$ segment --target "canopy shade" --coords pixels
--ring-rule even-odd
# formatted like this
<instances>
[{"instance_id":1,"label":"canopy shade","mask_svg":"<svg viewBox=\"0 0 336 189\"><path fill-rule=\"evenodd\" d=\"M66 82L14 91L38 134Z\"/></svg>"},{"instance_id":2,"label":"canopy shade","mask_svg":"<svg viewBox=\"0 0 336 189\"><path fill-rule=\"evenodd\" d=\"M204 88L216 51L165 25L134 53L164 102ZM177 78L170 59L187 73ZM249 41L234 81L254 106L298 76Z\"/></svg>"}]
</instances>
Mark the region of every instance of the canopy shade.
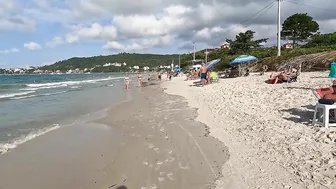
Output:
<instances>
[{"instance_id":1,"label":"canopy shade","mask_svg":"<svg viewBox=\"0 0 336 189\"><path fill-rule=\"evenodd\" d=\"M253 56L246 55L242 55L236 58L230 62L230 65L237 64L249 63L249 62L257 60L257 58Z\"/></svg>"},{"instance_id":2,"label":"canopy shade","mask_svg":"<svg viewBox=\"0 0 336 189\"><path fill-rule=\"evenodd\" d=\"M207 63L206 62L206 67L208 70L212 68L213 66L221 61L221 59L216 59L211 61Z\"/></svg>"}]
</instances>

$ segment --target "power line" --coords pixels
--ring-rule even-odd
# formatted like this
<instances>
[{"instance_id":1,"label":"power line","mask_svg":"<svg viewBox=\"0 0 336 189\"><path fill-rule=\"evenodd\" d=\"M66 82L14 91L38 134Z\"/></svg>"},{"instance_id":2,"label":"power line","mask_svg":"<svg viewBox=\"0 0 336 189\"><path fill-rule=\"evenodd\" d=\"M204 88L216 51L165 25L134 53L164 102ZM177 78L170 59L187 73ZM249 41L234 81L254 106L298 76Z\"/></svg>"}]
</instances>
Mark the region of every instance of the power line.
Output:
<instances>
[{"instance_id":1,"label":"power line","mask_svg":"<svg viewBox=\"0 0 336 189\"><path fill-rule=\"evenodd\" d=\"M258 20L261 16L268 12L268 10L269 10L273 7L275 3L272 3L271 6L270 6L261 14L256 18L255 17L254 21ZM251 24L244 26L247 27L253 24L251 22Z\"/></svg>"},{"instance_id":2,"label":"power line","mask_svg":"<svg viewBox=\"0 0 336 189\"><path fill-rule=\"evenodd\" d=\"M224 32L225 33L226 33L232 30L241 25L242 25L250 20L255 16L262 12L263 12L263 13L258 16L255 20L259 19L262 15L266 13L274 4L276 1L273 0L272 2L268 4L257 12L245 20L236 25ZM266 10L265 12L262 11ZM246 25L245 27L247 27Z\"/></svg>"},{"instance_id":3,"label":"power line","mask_svg":"<svg viewBox=\"0 0 336 189\"><path fill-rule=\"evenodd\" d=\"M322 10L329 11L336 11L334 10L328 9L317 7L310 5L305 4L293 1L288 0L284 0L285 2L298 5L304 6L310 8Z\"/></svg>"}]
</instances>

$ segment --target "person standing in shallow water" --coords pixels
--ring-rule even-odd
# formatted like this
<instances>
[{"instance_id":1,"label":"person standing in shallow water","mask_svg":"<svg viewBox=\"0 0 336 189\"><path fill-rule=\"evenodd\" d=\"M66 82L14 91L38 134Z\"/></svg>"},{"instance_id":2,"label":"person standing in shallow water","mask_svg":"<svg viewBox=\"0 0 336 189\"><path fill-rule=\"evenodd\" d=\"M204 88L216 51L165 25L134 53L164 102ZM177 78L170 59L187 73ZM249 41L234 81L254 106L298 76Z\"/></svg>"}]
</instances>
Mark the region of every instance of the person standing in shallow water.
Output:
<instances>
[{"instance_id":1,"label":"person standing in shallow water","mask_svg":"<svg viewBox=\"0 0 336 189\"><path fill-rule=\"evenodd\" d=\"M201 70L201 78L202 86L205 86L207 81L207 69L204 63L203 63L200 72Z\"/></svg>"},{"instance_id":2,"label":"person standing in shallow water","mask_svg":"<svg viewBox=\"0 0 336 189\"><path fill-rule=\"evenodd\" d=\"M138 75L138 87L142 87L142 76L141 71Z\"/></svg>"},{"instance_id":3,"label":"person standing in shallow water","mask_svg":"<svg viewBox=\"0 0 336 189\"><path fill-rule=\"evenodd\" d=\"M129 86L130 80L128 76L129 75L125 75L124 82L125 80L125 85L126 89L129 89Z\"/></svg>"}]
</instances>

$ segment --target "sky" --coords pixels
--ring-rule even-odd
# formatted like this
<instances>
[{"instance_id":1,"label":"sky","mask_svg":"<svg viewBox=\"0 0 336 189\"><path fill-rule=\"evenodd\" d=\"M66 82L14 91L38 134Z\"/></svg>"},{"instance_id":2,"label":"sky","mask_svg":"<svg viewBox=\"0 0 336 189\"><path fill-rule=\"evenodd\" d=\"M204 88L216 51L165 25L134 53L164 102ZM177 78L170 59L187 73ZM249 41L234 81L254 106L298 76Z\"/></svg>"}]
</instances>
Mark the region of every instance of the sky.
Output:
<instances>
[{"instance_id":1,"label":"sky","mask_svg":"<svg viewBox=\"0 0 336 189\"><path fill-rule=\"evenodd\" d=\"M12 0L0 0L0 67L7 68L48 65L55 62L73 57L82 57L115 54L121 52L173 54L174 53L190 53L193 47L192 43L195 42L197 50L218 47L227 39L233 39L238 32L244 32L249 29L255 31L255 38L269 38L269 44L276 44L277 22L277 2L268 0L136 0ZM320 33L326 33L335 32L336 15L332 9L335 0L282 0L281 5L281 18L282 22L289 16L296 13L307 13L315 19L320 25Z\"/></svg>"}]
</instances>

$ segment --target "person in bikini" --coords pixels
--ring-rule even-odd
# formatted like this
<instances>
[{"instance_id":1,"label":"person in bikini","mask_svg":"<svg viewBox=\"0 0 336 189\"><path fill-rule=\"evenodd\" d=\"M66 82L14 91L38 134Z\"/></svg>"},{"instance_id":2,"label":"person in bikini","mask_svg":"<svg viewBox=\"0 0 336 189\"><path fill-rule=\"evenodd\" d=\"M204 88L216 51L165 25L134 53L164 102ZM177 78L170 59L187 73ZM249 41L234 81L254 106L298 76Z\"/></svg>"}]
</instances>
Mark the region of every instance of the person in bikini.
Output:
<instances>
[{"instance_id":1,"label":"person in bikini","mask_svg":"<svg viewBox=\"0 0 336 189\"><path fill-rule=\"evenodd\" d=\"M126 90L127 89L129 89L129 86L130 80L127 74L124 79L125 83Z\"/></svg>"},{"instance_id":2,"label":"person in bikini","mask_svg":"<svg viewBox=\"0 0 336 189\"><path fill-rule=\"evenodd\" d=\"M314 90L313 91L314 95L319 99L328 99L333 101L336 102L336 80L334 80L332 86L328 88L321 88Z\"/></svg>"},{"instance_id":3,"label":"person in bikini","mask_svg":"<svg viewBox=\"0 0 336 189\"><path fill-rule=\"evenodd\" d=\"M138 75L138 87L142 87L142 76L141 71Z\"/></svg>"}]
</instances>

